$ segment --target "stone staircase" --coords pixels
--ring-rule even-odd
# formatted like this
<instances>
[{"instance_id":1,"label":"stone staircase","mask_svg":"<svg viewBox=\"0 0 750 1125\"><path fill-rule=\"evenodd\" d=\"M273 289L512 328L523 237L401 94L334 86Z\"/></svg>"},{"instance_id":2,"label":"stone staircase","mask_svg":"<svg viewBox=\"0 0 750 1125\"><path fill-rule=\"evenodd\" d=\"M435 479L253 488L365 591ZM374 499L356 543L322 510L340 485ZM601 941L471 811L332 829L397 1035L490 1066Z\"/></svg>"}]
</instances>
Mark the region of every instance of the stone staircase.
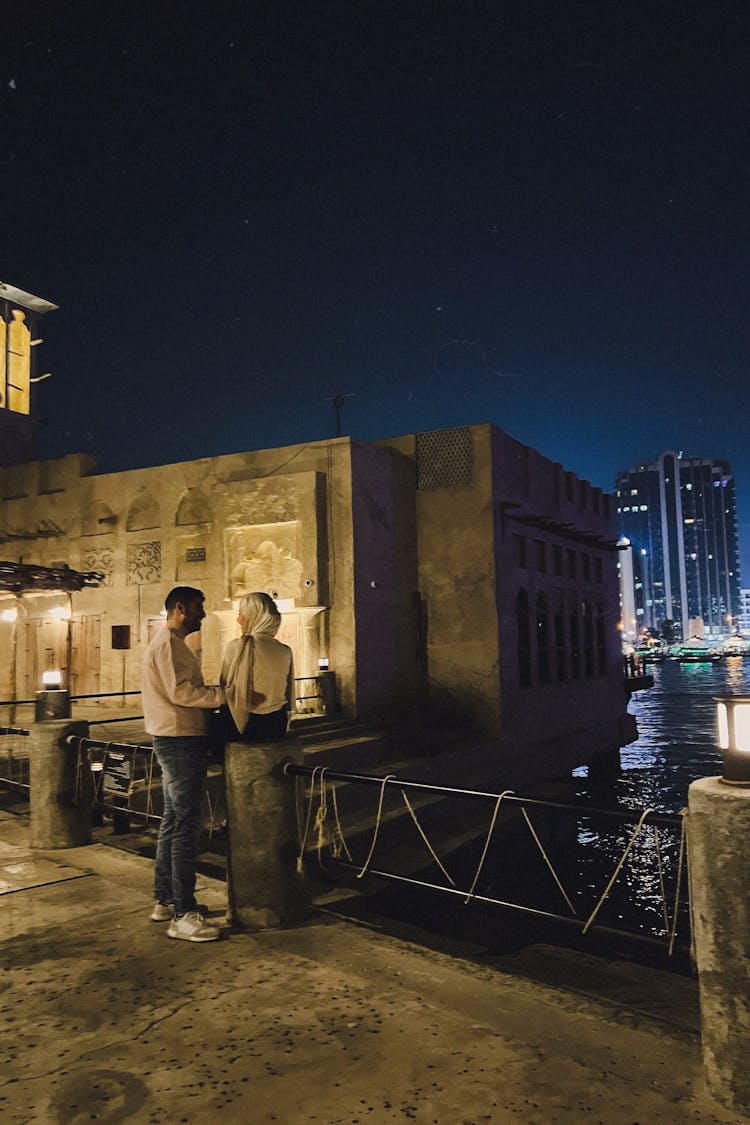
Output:
<instances>
[{"instance_id":1,"label":"stone staircase","mask_svg":"<svg viewBox=\"0 0 750 1125\"><path fill-rule=\"evenodd\" d=\"M305 766L365 775L374 779L389 775L430 785L495 794L512 787L528 793L521 783L526 768L508 761L499 743L446 741L438 731L433 742L422 734L415 745L374 725L337 721L304 730ZM416 825L399 789L386 785L381 806L381 785L330 779L324 776L326 813L321 852L324 862L330 855L338 821L353 863L361 868L369 855L380 805L380 824L370 867L448 886L448 882ZM496 806L491 798L464 797L427 790L407 791L407 797L422 830L445 867L461 886L465 886L465 872L476 868ZM306 845L307 870L313 879L336 882L334 890L321 889L316 899L321 905L368 893L378 880L358 880L355 872L338 867L328 870L318 862L319 835L315 823L321 800L321 776L316 777ZM505 805L493 835L493 848L519 828L522 815L518 806ZM306 823L311 792L310 778L296 780Z\"/></svg>"}]
</instances>

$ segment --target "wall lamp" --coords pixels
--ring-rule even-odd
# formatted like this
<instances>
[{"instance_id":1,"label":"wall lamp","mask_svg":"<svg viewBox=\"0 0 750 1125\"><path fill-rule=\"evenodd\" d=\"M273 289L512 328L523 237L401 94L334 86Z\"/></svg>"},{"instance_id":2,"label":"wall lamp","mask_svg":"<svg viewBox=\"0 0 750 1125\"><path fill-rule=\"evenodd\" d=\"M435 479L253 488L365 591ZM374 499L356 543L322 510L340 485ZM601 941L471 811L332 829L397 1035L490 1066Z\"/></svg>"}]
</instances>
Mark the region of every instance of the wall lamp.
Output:
<instances>
[{"instance_id":1,"label":"wall lamp","mask_svg":"<svg viewBox=\"0 0 750 1125\"><path fill-rule=\"evenodd\" d=\"M718 744L722 754L723 770L721 781L732 785L750 787L750 694L715 697L717 708Z\"/></svg>"}]
</instances>

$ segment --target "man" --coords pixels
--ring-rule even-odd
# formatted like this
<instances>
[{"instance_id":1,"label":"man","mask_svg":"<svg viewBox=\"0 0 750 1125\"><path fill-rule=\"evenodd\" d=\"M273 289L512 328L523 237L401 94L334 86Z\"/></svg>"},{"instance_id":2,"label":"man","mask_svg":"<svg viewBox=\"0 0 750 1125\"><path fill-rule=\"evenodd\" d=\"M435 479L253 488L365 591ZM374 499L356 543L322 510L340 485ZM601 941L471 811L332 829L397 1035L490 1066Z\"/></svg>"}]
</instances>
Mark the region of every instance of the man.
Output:
<instances>
[{"instance_id":1,"label":"man","mask_svg":"<svg viewBox=\"0 0 750 1125\"><path fill-rule=\"evenodd\" d=\"M205 615L203 592L188 586L178 586L171 590L164 603L167 614L166 628L158 632L146 649L142 677L142 696L146 731L153 736L153 744L162 775L164 810L158 837L155 867L155 904L151 917L153 921L171 920L166 934L171 938L200 942L215 940L220 936L220 930L206 922L195 901L196 864L208 755L207 722L208 712L225 702L222 687L205 685L199 661L185 642L186 637L200 630Z\"/></svg>"}]
</instances>

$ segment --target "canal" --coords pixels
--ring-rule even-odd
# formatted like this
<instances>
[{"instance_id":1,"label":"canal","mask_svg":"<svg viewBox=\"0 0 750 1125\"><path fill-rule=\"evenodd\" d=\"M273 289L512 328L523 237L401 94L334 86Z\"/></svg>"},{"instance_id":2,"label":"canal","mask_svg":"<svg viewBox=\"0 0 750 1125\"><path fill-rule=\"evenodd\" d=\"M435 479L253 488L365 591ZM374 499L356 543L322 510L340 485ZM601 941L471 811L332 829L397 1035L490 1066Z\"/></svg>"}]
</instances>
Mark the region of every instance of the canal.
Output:
<instances>
[{"instance_id":1,"label":"canal","mask_svg":"<svg viewBox=\"0 0 750 1125\"><path fill-rule=\"evenodd\" d=\"M654 677L654 687L635 695L628 706L638 722L639 740L621 750L622 773L609 792L620 803L631 808L650 807L665 813L678 813L687 803L688 786L697 778L721 774L721 760L716 745L714 696L725 694L750 694L750 660L734 657L707 664L682 664L670 659L648 667ZM586 771L578 771L577 777L583 782Z\"/></svg>"}]
</instances>

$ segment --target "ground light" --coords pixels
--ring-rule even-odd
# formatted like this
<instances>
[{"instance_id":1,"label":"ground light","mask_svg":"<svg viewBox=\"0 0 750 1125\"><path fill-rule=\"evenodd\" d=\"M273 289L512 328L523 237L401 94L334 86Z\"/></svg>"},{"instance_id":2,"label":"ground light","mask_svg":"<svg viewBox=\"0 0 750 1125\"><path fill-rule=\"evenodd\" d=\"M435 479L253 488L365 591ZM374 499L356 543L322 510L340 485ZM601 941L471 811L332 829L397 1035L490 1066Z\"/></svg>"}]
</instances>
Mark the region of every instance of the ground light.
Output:
<instances>
[{"instance_id":1,"label":"ground light","mask_svg":"<svg viewBox=\"0 0 750 1125\"><path fill-rule=\"evenodd\" d=\"M744 695L715 697L717 705L718 744L722 754L723 770L721 781L730 785L750 787L750 696Z\"/></svg>"}]
</instances>

